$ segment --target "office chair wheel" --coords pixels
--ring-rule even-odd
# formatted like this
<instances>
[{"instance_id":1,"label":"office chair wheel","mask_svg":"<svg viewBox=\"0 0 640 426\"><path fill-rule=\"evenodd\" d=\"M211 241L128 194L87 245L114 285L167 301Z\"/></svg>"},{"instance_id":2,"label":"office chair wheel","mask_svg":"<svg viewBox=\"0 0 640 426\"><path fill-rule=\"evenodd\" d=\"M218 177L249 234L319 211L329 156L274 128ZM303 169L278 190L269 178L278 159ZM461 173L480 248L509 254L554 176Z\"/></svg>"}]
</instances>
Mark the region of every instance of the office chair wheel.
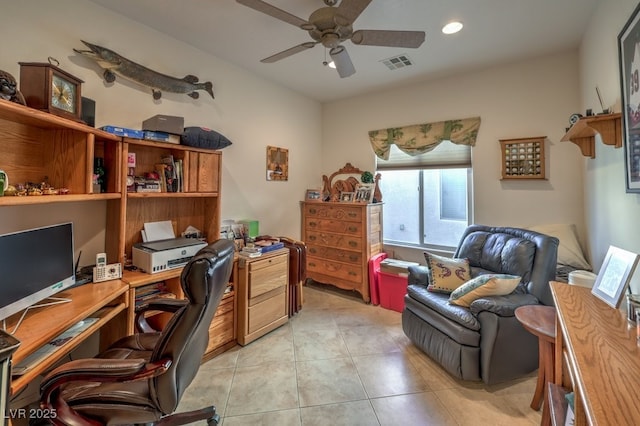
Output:
<instances>
[{"instance_id":1,"label":"office chair wheel","mask_svg":"<svg viewBox=\"0 0 640 426\"><path fill-rule=\"evenodd\" d=\"M214 415L214 416L208 419L207 420L207 425L210 426L216 426L219 424L220 416L217 414Z\"/></svg>"}]
</instances>

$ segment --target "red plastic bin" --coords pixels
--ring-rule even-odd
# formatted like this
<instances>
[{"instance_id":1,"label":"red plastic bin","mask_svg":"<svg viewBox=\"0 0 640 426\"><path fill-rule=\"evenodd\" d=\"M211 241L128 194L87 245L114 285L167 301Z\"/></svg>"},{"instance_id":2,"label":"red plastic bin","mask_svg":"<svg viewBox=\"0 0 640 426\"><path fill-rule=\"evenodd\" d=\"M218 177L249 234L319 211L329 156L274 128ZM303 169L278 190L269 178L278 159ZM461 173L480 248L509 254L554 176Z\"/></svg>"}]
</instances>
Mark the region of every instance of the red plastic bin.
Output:
<instances>
[{"instance_id":1,"label":"red plastic bin","mask_svg":"<svg viewBox=\"0 0 640 426\"><path fill-rule=\"evenodd\" d=\"M382 271L380 271L378 277L380 304L383 308L390 309L398 312L402 312L404 308L404 296L406 295L407 289L408 278L406 274L393 274Z\"/></svg>"},{"instance_id":2,"label":"red plastic bin","mask_svg":"<svg viewBox=\"0 0 640 426\"><path fill-rule=\"evenodd\" d=\"M375 255L371 257L368 263L369 275L369 282L370 290L371 304L375 305L379 305L379 283L380 263L388 257L387 253L382 252Z\"/></svg>"}]
</instances>

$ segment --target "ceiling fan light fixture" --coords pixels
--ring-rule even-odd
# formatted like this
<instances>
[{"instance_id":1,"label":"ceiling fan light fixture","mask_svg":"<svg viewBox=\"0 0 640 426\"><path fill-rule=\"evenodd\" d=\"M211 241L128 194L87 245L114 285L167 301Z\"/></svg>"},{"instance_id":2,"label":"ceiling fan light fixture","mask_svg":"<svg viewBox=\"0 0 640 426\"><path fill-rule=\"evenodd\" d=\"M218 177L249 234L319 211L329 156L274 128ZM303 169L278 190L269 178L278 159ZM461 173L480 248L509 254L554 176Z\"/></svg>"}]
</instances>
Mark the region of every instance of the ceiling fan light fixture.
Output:
<instances>
[{"instance_id":1,"label":"ceiling fan light fixture","mask_svg":"<svg viewBox=\"0 0 640 426\"><path fill-rule=\"evenodd\" d=\"M447 24L442 28L442 32L447 35L454 34L458 32L463 28L463 24L461 22L457 21L452 21Z\"/></svg>"}]
</instances>

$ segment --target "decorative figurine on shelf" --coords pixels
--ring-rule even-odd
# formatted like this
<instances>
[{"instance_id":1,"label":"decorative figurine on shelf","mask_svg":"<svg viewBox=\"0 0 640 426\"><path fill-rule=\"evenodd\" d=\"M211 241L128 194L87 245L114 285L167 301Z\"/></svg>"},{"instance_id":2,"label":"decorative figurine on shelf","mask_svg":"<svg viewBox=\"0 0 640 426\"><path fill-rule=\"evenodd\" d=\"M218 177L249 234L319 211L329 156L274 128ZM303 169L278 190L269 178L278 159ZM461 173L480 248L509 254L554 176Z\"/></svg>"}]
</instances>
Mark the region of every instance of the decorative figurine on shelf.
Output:
<instances>
[{"instance_id":1,"label":"decorative figurine on shelf","mask_svg":"<svg viewBox=\"0 0 640 426\"><path fill-rule=\"evenodd\" d=\"M0 70L0 98L6 100L21 104L22 105L26 105L25 99L21 92L17 88L17 83L14 77L9 73L5 71Z\"/></svg>"},{"instance_id":2,"label":"decorative figurine on shelf","mask_svg":"<svg viewBox=\"0 0 640 426\"><path fill-rule=\"evenodd\" d=\"M381 175L382 174L378 173L375 176L375 187L373 197L373 202L376 203L381 203L382 201L382 194L379 185L379 180L381 179Z\"/></svg>"},{"instance_id":3,"label":"decorative figurine on shelf","mask_svg":"<svg viewBox=\"0 0 640 426\"><path fill-rule=\"evenodd\" d=\"M366 171L362 173L361 178L361 182L365 184L372 183L374 183L372 172Z\"/></svg>"}]
</instances>

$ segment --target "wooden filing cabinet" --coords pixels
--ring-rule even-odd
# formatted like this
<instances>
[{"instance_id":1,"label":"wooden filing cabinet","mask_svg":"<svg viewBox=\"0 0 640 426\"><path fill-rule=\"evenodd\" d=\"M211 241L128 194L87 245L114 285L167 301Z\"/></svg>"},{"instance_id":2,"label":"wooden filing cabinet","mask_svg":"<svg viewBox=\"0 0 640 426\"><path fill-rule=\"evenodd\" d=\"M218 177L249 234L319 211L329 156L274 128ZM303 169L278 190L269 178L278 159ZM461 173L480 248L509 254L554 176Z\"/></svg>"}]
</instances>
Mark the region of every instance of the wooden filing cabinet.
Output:
<instances>
[{"instance_id":1,"label":"wooden filing cabinet","mask_svg":"<svg viewBox=\"0 0 640 426\"><path fill-rule=\"evenodd\" d=\"M368 267L368 261L370 257L382 251L382 204L369 204L321 202L302 202L302 239L307 246L307 277L321 283L330 284L345 290L354 290L359 292L365 302L370 302Z\"/></svg>"},{"instance_id":2,"label":"wooden filing cabinet","mask_svg":"<svg viewBox=\"0 0 640 426\"><path fill-rule=\"evenodd\" d=\"M223 295L209 328L209 342L203 358L203 362L212 358L236 345L236 294L238 275L238 260L236 255L233 266L232 273L229 279L229 290ZM124 271L123 279L130 287L130 304L135 305L136 291L143 286L158 282L165 282L167 291L174 298L184 298L180 279L182 267L154 274L149 274L138 271ZM151 326L161 330L171 318L171 314L153 311L148 314L147 319ZM130 313L128 334L132 334L135 330L133 328L133 308Z\"/></svg>"},{"instance_id":3,"label":"wooden filing cabinet","mask_svg":"<svg viewBox=\"0 0 640 426\"><path fill-rule=\"evenodd\" d=\"M237 293L238 301L238 322L237 339L239 344L245 345L277 328L288 321L288 296L289 250L285 248L264 254L256 258L248 258L240 257L238 263L238 270L239 280Z\"/></svg>"},{"instance_id":4,"label":"wooden filing cabinet","mask_svg":"<svg viewBox=\"0 0 640 426\"><path fill-rule=\"evenodd\" d=\"M209 342L203 360L208 360L236 345L236 291L238 275L238 261L237 256L234 260L233 268L229 283L230 292L225 293L217 309L209 329Z\"/></svg>"}]
</instances>

